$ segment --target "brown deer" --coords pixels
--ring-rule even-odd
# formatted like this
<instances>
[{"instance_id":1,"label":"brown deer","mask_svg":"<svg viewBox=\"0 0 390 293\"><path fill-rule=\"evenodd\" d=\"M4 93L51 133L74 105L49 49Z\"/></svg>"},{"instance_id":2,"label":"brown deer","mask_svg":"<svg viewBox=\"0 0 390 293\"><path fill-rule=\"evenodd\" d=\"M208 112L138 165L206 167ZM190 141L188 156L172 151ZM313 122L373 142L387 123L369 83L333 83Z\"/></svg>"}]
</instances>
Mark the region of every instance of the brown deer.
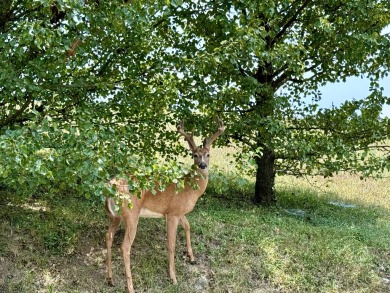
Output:
<instances>
[{"instance_id":1,"label":"brown deer","mask_svg":"<svg viewBox=\"0 0 390 293\"><path fill-rule=\"evenodd\" d=\"M189 147L193 154L194 164L198 167L197 174L192 180L196 179L199 188L195 189L189 184L185 184L183 189L178 189L175 183L167 185L165 191L156 191L146 190L142 191L140 197L130 194L128 187L128 181L124 179L111 179L110 184L115 185L116 191L127 195L132 204L132 208L130 208L126 199L121 206L121 216L115 210L115 201L111 198L106 197L106 210L110 220L110 225L106 235L107 257L106 262L108 283L112 285L111 249L114 235L122 220L125 222L125 233L121 249L124 258L125 270L128 292L134 293L130 264L130 253L132 244L136 234L139 217L165 217L167 225L167 234L169 257L169 274L173 284L177 283L174 260L175 244L178 224L180 223L184 229L186 237L187 253L191 263L195 261L191 245L190 236L190 224L184 215L192 211L198 199L204 192L208 183L208 173L210 149L214 140L224 132L224 124L218 117L218 130L208 138L204 140L202 147L198 147L195 142L192 135L185 133L183 122L177 126L177 132L183 136L188 143Z\"/></svg>"}]
</instances>

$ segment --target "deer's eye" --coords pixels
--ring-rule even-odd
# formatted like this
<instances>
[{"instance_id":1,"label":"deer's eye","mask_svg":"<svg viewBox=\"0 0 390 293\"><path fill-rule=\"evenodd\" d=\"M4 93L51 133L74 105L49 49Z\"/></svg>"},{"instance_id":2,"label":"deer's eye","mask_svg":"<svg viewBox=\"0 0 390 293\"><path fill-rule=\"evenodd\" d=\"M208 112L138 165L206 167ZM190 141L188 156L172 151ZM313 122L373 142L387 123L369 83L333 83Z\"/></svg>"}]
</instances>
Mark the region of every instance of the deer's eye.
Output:
<instances>
[{"instance_id":1,"label":"deer's eye","mask_svg":"<svg viewBox=\"0 0 390 293\"><path fill-rule=\"evenodd\" d=\"M194 158L198 158L198 155L196 154L193 155Z\"/></svg>"},{"instance_id":2,"label":"deer's eye","mask_svg":"<svg viewBox=\"0 0 390 293\"><path fill-rule=\"evenodd\" d=\"M207 157L210 157L210 154L207 154Z\"/></svg>"}]
</instances>

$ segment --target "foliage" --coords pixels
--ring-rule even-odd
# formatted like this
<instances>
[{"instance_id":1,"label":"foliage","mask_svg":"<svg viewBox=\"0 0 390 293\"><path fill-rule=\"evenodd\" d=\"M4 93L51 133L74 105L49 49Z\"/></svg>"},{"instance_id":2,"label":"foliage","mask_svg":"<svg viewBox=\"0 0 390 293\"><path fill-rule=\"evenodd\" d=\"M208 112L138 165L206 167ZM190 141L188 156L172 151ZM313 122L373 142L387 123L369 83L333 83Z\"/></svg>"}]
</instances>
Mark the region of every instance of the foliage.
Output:
<instances>
[{"instance_id":1,"label":"foliage","mask_svg":"<svg viewBox=\"0 0 390 293\"><path fill-rule=\"evenodd\" d=\"M175 124L179 117L168 109L178 98L165 63L159 61L164 51L160 48L159 36L153 33L158 5L125 4L118 2L69 1L9 1L2 8L3 18L0 26L1 38L0 42L1 62L0 77L1 81L0 120L0 177L3 183L18 189L20 193L33 194L36 189L43 186L51 193L72 189L87 196L92 194L100 196L106 190L105 183L112 175L134 174L138 179L139 188L149 188L156 181L164 182L180 179L183 175L183 168L171 159L184 149L178 144L177 134L166 126ZM163 165L157 162L156 153L160 153L169 159Z\"/></svg>"},{"instance_id":2,"label":"foliage","mask_svg":"<svg viewBox=\"0 0 390 293\"><path fill-rule=\"evenodd\" d=\"M344 170L370 176L389 168L389 147L382 143L389 135L389 118L380 116L382 104L389 103L377 81L387 74L389 63L389 35L380 32L389 22L389 1L333 1L281 0L264 3L260 1L130 1L32 1L6 0L0 5L0 150L0 178L6 184L28 194L41 187L53 192L70 188L84 194L102 195L105 181L113 174L133 174L138 170L139 187L149 187L151 174L158 180L178 180L184 171L175 161L178 154L183 152L172 125L185 117L188 130L197 129L196 135L204 135L214 129L212 118L218 112L227 125L227 135L216 143L233 143L243 149L237 158L257 165L247 170L257 174L257 182L269 186L256 186L256 197L269 192L265 201L272 201L275 174L321 174L327 177ZM321 96L318 87L328 82L344 81L347 76L363 76L371 79L371 94L364 100L347 102L339 108L319 109L317 103ZM163 158L164 164L157 163L156 157ZM380 148L381 152L368 152L373 148Z\"/></svg>"},{"instance_id":3,"label":"foliage","mask_svg":"<svg viewBox=\"0 0 390 293\"><path fill-rule=\"evenodd\" d=\"M177 69L194 87L187 88L178 104L178 108L183 111L196 101L201 112L210 113L216 111L224 113L229 138L243 147L243 152L253 156L257 165L257 183L268 185L256 190L256 198L260 202L270 203L273 199L273 183L275 174L319 174L330 176L340 171L359 172L362 176L377 175L389 167L389 146L383 142L389 137L390 129L389 118L381 116L382 105L389 104L390 98L383 96L378 80L388 75L389 57L389 35L381 31L390 24L388 1L314 1L293 1L281 0L264 3L260 1L230 1L185 3L178 8L172 8L176 14L171 19L171 26L183 28L172 33L178 40L175 53L187 62ZM344 82L348 76L359 76L371 79L370 95L362 100L347 101L340 108L320 109L317 104L321 97L319 87L328 82ZM374 148L378 148L383 152L367 154Z\"/></svg>"}]
</instances>

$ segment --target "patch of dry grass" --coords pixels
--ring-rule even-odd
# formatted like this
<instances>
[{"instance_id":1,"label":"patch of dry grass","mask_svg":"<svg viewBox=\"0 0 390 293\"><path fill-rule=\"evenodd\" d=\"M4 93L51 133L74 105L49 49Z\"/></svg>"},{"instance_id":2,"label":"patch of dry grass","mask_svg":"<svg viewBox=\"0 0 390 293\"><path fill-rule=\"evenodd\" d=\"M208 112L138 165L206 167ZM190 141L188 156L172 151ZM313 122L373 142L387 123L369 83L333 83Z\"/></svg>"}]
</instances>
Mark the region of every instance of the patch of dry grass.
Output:
<instances>
[{"instance_id":1,"label":"patch of dry grass","mask_svg":"<svg viewBox=\"0 0 390 293\"><path fill-rule=\"evenodd\" d=\"M325 178L317 176L306 178L297 178L290 176L281 176L277 178L277 188L281 190L291 188L302 188L316 192L321 195L326 196L335 196L346 202L357 203L367 206L375 206L390 210L390 178L376 179L372 178L368 178L361 180L358 175L340 174L330 178Z\"/></svg>"}]
</instances>

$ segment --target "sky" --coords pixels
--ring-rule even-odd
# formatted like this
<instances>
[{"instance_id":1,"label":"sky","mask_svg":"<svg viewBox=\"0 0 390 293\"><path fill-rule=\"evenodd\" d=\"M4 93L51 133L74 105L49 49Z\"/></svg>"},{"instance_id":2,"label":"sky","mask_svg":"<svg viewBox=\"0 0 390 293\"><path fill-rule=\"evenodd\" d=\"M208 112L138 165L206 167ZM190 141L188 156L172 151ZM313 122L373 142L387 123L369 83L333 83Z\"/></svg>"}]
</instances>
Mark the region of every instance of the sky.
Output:
<instances>
[{"instance_id":1,"label":"sky","mask_svg":"<svg viewBox=\"0 0 390 293\"><path fill-rule=\"evenodd\" d=\"M369 89L370 85L369 79L365 78L363 79L359 77L349 77L346 82L336 83L330 83L320 88L322 94L322 98L318 105L322 108L331 108L333 104L335 107L340 106L343 102L347 100L360 99L367 97L370 93ZM389 98L390 98L390 76L389 76L382 80L381 80L380 84L384 89L383 94ZM390 117L390 105L385 105L383 109L382 114L384 116Z\"/></svg>"},{"instance_id":2,"label":"sky","mask_svg":"<svg viewBox=\"0 0 390 293\"><path fill-rule=\"evenodd\" d=\"M369 79L365 78L364 79L357 77L349 77L346 82L336 83L330 83L320 88L322 94L322 98L318 105L322 108L331 108L333 104L335 107L340 106L343 102L347 100L360 99L367 97L370 93L369 89L370 83ZM390 76L389 76L382 80L381 80L380 84L384 89L383 94L390 99ZM383 109L382 114L384 116L390 117L390 105L385 105ZM390 34L390 24L382 30L381 34Z\"/></svg>"}]
</instances>

